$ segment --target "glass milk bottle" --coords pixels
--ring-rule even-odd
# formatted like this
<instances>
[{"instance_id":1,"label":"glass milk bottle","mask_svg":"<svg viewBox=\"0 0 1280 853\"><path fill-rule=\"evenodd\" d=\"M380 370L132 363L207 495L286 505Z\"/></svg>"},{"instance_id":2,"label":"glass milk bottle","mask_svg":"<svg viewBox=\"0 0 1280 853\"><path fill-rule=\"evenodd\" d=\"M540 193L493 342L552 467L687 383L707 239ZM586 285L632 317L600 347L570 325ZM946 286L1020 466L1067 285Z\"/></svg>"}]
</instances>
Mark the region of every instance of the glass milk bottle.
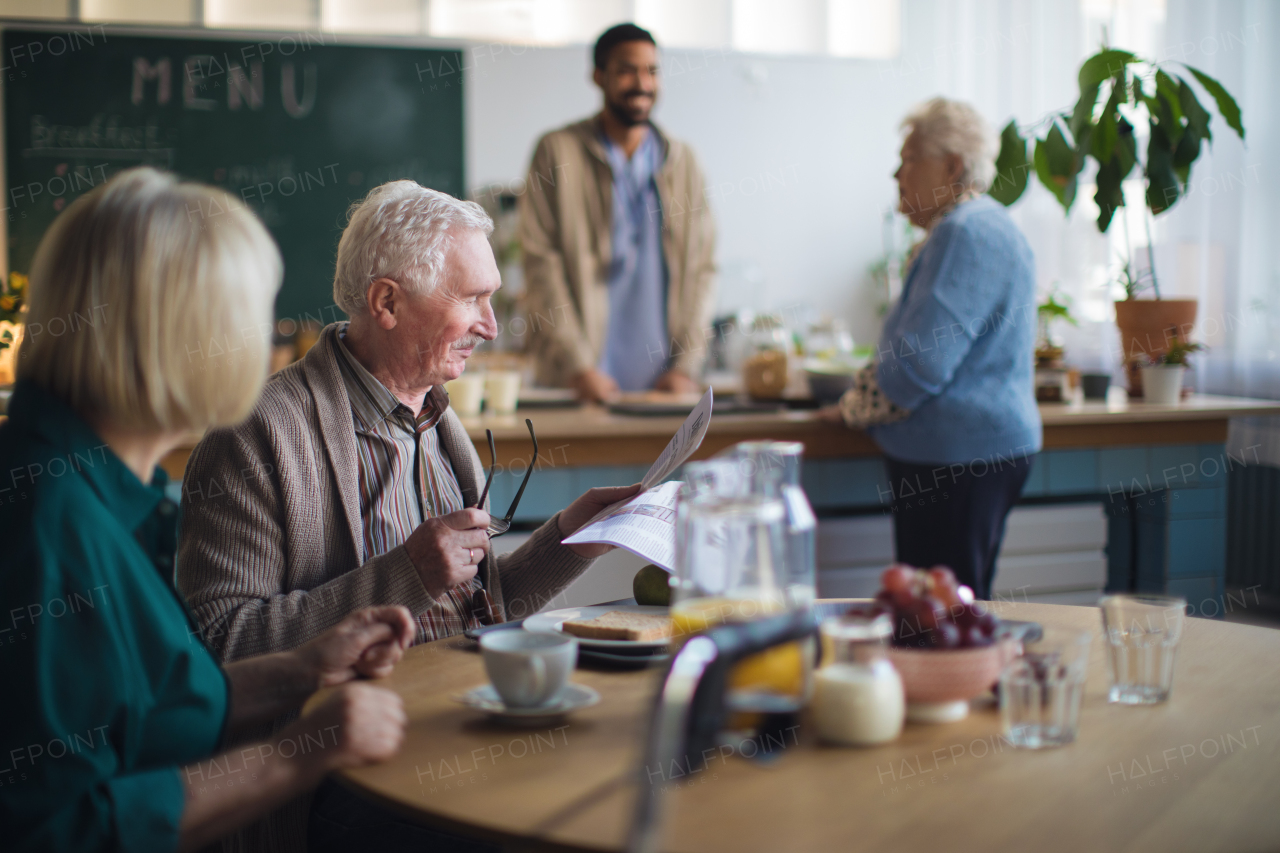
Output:
<instances>
[{"instance_id":1,"label":"glass milk bottle","mask_svg":"<svg viewBox=\"0 0 1280 853\"><path fill-rule=\"evenodd\" d=\"M786 553L785 508L778 496L755 493L751 479L740 460L722 458L687 464L677 507L676 553L671 612L674 644L721 623L750 621L785 612L790 607L779 575ZM777 646L743 660L731 672L729 686L735 708L786 712L797 710L804 701L806 669L800 642Z\"/></svg>"},{"instance_id":2,"label":"glass milk bottle","mask_svg":"<svg viewBox=\"0 0 1280 853\"><path fill-rule=\"evenodd\" d=\"M888 641L892 634L892 621L884 614L871 619L847 616L824 620L821 629L825 665L816 673L812 709L819 736L824 741L843 745L868 746L889 742L897 738L902 730L905 713L904 682L888 657Z\"/></svg>"},{"instance_id":3,"label":"glass milk bottle","mask_svg":"<svg viewBox=\"0 0 1280 853\"><path fill-rule=\"evenodd\" d=\"M749 464L746 473L751 477L753 490L763 495L777 495L783 502L786 514L786 553L784 570L780 573L789 603L793 607L810 607L816 598L816 517L801 484L801 470L804 448L801 442L754 441L738 443L724 453L726 457L744 460Z\"/></svg>"}]
</instances>

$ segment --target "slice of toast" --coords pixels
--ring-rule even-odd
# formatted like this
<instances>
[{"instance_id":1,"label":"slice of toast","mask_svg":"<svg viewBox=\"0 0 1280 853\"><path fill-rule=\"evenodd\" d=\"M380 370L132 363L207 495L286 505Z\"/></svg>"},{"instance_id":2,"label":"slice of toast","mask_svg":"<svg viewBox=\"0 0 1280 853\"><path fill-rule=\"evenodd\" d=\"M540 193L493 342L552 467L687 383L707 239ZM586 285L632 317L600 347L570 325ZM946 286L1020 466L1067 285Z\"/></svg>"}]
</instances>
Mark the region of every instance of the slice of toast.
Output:
<instances>
[{"instance_id":1,"label":"slice of toast","mask_svg":"<svg viewBox=\"0 0 1280 853\"><path fill-rule=\"evenodd\" d=\"M610 611L591 619L565 621L561 627L564 632L583 638L611 640L640 641L646 642L662 640L671 637L671 622L668 616L617 611Z\"/></svg>"}]
</instances>

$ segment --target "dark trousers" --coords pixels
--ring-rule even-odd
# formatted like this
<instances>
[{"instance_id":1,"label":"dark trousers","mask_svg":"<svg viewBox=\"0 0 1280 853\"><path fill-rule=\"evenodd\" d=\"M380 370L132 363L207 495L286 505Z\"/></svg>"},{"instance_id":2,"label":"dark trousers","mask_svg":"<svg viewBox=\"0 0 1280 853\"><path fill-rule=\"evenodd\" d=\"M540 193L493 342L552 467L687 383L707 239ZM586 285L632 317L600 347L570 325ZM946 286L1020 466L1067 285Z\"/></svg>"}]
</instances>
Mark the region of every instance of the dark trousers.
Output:
<instances>
[{"instance_id":1,"label":"dark trousers","mask_svg":"<svg viewBox=\"0 0 1280 853\"><path fill-rule=\"evenodd\" d=\"M981 460L967 465L925 464L905 462L885 457L891 486L896 560L924 569L943 564L953 570L959 582L970 586L978 598L990 599L997 555L1004 537L1007 515L1018 500L1033 458L1025 456L988 463Z\"/></svg>"},{"instance_id":2,"label":"dark trousers","mask_svg":"<svg viewBox=\"0 0 1280 853\"><path fill-rule=\"evenodd\" d=\"M403 851L415 853L499 853L500 848L485 842L431 829L412 822L354 793L340 784L329 780L321 784L313 799L308 828L308 853L399 853Z\"/></svg>"}]
</instances>

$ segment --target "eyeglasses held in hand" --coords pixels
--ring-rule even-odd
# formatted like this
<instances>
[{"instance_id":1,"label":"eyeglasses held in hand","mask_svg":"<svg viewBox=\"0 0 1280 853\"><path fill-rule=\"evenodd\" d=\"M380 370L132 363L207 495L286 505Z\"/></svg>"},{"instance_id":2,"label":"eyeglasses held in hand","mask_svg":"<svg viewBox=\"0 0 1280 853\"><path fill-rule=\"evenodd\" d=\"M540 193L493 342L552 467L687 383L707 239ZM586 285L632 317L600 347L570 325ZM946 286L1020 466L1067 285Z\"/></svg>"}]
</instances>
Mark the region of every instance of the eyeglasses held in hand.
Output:
<instances>
[{"instance_id":1,"label":"eyeglasses held in hand","mask_svg":"<svg viewBox=\"0 0 1280 853\"><path fill-rule=\"evenodd\" d=\"M525 420L533 445L533 455L522 482L505 516L500 519L491 517L487 530L490 538L504 534L510 530L513 517L538 459L538 447L535 433L530 419ZM477 505L482 510L497 466L495 442L492 431L487 429L486 433L491 456L491 463L483 490Z\"/></svg>"}]
</instances>

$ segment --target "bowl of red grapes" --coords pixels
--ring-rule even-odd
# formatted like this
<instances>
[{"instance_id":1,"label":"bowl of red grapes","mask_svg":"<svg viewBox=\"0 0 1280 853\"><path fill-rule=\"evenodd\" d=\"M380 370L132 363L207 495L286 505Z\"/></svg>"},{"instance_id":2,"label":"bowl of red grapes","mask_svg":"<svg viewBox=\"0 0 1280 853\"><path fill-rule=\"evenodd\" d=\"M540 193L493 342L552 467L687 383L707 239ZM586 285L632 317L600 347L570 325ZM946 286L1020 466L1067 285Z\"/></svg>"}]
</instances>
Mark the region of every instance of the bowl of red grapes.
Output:
<instances>
[{"instance_id":1,"label":"bowl of red grapes","mask_svg":"<svg viewBox=\"0 0 1280 853\"><path fill-rule=\"evenodd\" d=\"M1005 663L1017 655L1017 642L1002 632L999 619L984 605L975 601L971 588L958 583L952 571L943 565L924 570L896 563L885 570L881 578L882 588L870 603L855 605L854 610L862 615L889 614L895 624L889 656L902 677L909 704L957 703L982 695L996 682ZM958 703L948 711L954 720L961 711Z\"/></svg>"}]
</instances>

